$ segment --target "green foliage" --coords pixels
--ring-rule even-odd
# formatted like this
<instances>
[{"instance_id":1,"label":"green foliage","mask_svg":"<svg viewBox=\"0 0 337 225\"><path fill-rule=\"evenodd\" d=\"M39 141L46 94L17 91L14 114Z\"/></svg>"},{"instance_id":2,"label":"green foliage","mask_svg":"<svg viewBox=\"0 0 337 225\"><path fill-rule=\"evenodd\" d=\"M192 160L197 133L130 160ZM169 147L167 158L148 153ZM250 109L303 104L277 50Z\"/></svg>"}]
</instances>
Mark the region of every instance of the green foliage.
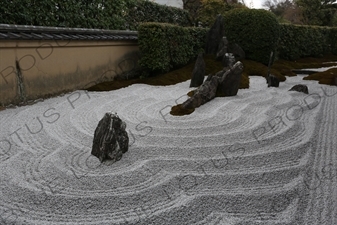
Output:
<instances>
[{"instance_id":1,"label":"green foliage","mask_svg":"<svg viewBox=\"0 0 337 225\"><path fill-rule=\"evenodd\" d=\"M270 52L276 50L277 43L279 36L279 24L276 18L272 13L265 10L259 9L253 9L241 8L239 9L234 9L229 11L224 15L225 29L225 34L230 42L239 44L242 47L246 54L246 58L263 63L263 64L268 65L269 60Z\"/></svg>"},{"instance_id":2,"label":"green foliage","mask_svg":"<svg viewBox=\"0 0 337 225\"><path fill-rule=\"evenodd\" d=\"M337 12L335 12L332 19L332 26L337 27Z\"/></svg>"},{"instance_id":3,"label":"green foliage","mask_svg":"<svg viewBox=\"0 0 337 225\"><path fill-rule=\"evenodd\" d=\"M63 27L80 28L113 29L121 30L128 29L136 30L139 23L152 21L155 22L163 22L177 24L183 26L187 26L191 24L187 11L180 9L157 4L146 0L90 0L86 1L64 0L47 0L43 1L27 0L12 0L10 1L0 1L0 23L24 25L49 26Z\"/></svg>"},{"instance_id":4,"label":"green foliage","mask_svg":"<svg viewBox=\"0 0 337 225\"><path fill-rule=\"evenodd\" d=\"M215 22L216 18L216 16L220 14L222 15L226 13L228 11L237 8L245 8L245 6L240 3L231 3L231 4L226 1L222 0L201 0L201 6L198 13L198 17L197 20L201 22L203 26L207 26L210 27Z\"/></svg>"},{"instance_id":5,"label":"green foliage","mask_svg":"<svg viewBox=\"0 0 337 225\"><path fill-rule=\"evenodd\" d=\"M329 39L330 49L331 47L330 53L337 55L337 27L334 27L329 29L330 33L329 31Z\"/></svg>"},{"instance_id":6,"label":"green foliage","mask_svg":"<svg viewBox=\"0 0 337 225\"><path fill-rule=\"evenodd\" d=\"M129 13L128 11L127 20L131 27L129 28L136 30L138 25L143 22L152 22L167 23L174 24L182 26L190 26L191 22L190 17L187 11L178 8L166 6L167 5L161 5L153 2L141 0L137 0L128 5Z\"/></svg>"},{"instance_id":7,"label":"green foliage","mask_svg":"<svg viewBox=\"0 0 337 225\"><path fill-rule=\"evenodd\" d=\"M138 28L138 41L141 54L140 65L145 69L151 72L157 73L166 72L172 69L185 65L199 53L204 47L207 29L201 28L176 26L171 24L157 23L143 23Z\"/></svg>"},{"instance_id":8,"label":"green foliage","mask_svg":"<svg viewBox=\"0 0 337 225\"><path fill-rule=\"evenodd\" d=\"M295 2L301 9L305 24L310 25L328 26L332 26L333 24L332 23L334 16L337 11L337 6L335 2L335 0L295 0Z\"/></svg>"},{"instance_id":9,"label":"green foliage","mask_svg":"<svg viewBox=\"0 0 337 225\"><path fill-rule=\"evenodd\" d=\"M322 27L293 25L289 24L281 24L281 32L278 50L279 57L283 59L292 60L310 56L317 57L321 56L328 53L337 53L337 45L336 41L337 35L337 28Z\"/></svg>"}]
</instances>

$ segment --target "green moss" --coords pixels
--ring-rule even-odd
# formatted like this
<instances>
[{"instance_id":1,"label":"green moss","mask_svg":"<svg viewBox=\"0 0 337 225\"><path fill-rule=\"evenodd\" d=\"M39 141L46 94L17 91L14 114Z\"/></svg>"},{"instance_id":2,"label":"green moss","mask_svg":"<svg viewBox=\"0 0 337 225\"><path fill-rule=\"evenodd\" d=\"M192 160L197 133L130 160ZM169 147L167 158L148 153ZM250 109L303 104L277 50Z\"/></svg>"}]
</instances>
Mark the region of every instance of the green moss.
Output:
<instances>
[{"instance_id":1,"label":"green moss","mask_svg":"<svg viewBox=\"0 0 337 225\"><path fill-rule=\"evenodd\" d=\"M110 82L106 82L95 85L87 89L89 91L107 91L116 90L134 84L139 83L158 86L165 85L173 85L191 79L192 73L194 67L195 61L194 61L181 68L163 74L152 77L148 77L141 79L119 80L115 80ZM210 55L205 55L204 59L206 66L206 74L214 74L219 71L223 69L223 67L220 61L216 61L214 56ZM247 76L242 79L240 84L240 88L249 88L249 79Z\"/></svg>"},{"instance_id":2,"label":"green moss","mask_svg":"<svg viewBox=\"0 0 337 225\"><path fill-rule=\"evenodd\" d=\"M319 81L319 85L320 84L334 85L337 86L337 68L333 68L328 70L327 71L315 73L310 75L303 78L303 80L315 80Z\"/></svg>"},{"instance_id":3,"label":"green moss","mask_svg":"<svg viewBox=\"0 0 337 225\"><path fill-rule=\"evenodd\" d=\"M261 63L250 60L242 60L244 67L243 75L247 76L245 77L252 76L252 75L266 77L268 73L268 67ZM281 81L285 81L286 79L286 77L278 70L272 67L270 73L274 75Z\"/></svg>"},{"instance_id":4,"label":"green moss","mask_svg":"<svg viewBox=\"0 0 337 225\"><path fill-rule=\"evenodd\" d=\"M317 58L310 57L304 58L297 60L292 61L282 60L278 60L273 64L272 68L279 70L287 76L296 76L296 74L291 70L297 69L316 68L334 66L332 65L337 65L337 56L335 55L325 55L325 56Z\"/></svg>"},{"instance_id":5,"label":"green moss","mask_svg":"<svg viewBox=\"0 0 337 225\"><path fill-rule=\"evenodd\" d=\"M332 62L337 61L337 55L329 54L327 54L321 57L309 57L303 58L296 60L292 61L296 64L308 65L309 64L320 64L328 62Z\"/></svg>"},{"instance_id":6,"label":"green moss","mask_svg":"<svg viewBox=\"0 0 337 225\"><path fill-rule=\"evenodd\" d=\"M206 55L204 56L205 66L206 64L205 72L207 75L210 74L214 74L223 69L222 63L221 62L216 60L214 55L209 54L211 55Z\"/></svg>"},{"instance_id":7,"label":"green moss","mask_svg":"<svg viewBox=\"0 0 337 225\"><path fill-rule=\"evenodd\" d=\"M247 74L243 73L241 79L239 89L244 89L249 88L249 76Z\"/></svg>"},{"instance_id":8,"label":"green moss","mask_svg":"<svg viewBox=\"0 0 337 225\"><path fill-rule=\"evenodd\" d=\"M113 80L115 81L101 83L87 89L89 91L108 91L115 90L126 87L133 84L139 83L157 86L167 85L171 85L186 81L186 80L191 79L191 71L193 70L194 64L195 63L191 63L181 68L167 73L158 75L153 77L148 77L141 79L140 78L127 80Z\"/></svg>"},{"instance_id":9,"label":"green moss","mask_svg":"<svg viewBox=\"0 0 337 225\"><path fill-rule=\"evenodd\" d=\"M295 69L316 68L332 66L337 64L337 57L336 55L328 55L318 58L314 58L310 57L301 59L295 61L279 60L275 61L271 68L270 73L276 76L281 82L286 80L286 76L294 76L298 75L292 71ZM244 75L249 76L256 75L265 77L268 72L268 67L261 63L255 61L247 60L242 60L244 67Z\"/></svg>"},{"instance_id":10,"label":"green moss","mask_svg":"<svg viewBox=\"0 0 337 225\"><path fill-rule=\"evenodd\" d=\"M192 97L194 95L195 91L196 90L193 90L189 92L188 91L187 96Z\"/></svg>"},{"instance_id":11,"label":"green moss","mask_svg":"<svg viewBox=\"0 0 337 225\"><path fill-rule=\"evenodd\" d=\"M120 80L98 84L88 89L90 91L107 91L119 89L136 83L140 83L152 85L173 85L191 79L191 75L194 67L195 62L194 61L179 69L171 71L170 72L153 77L149 77L142 79ZM337 55L328 55L318 58L305 58L294 61L278 60L271 66L271 73L278 77L281 81L285 81L287 76L297 76L292 70L296 69L315 68L337 65ZM250 60L242 60L244 67L243 74L240 85L240 89L249 88L249 76L256 75L265 77L268 71L268 67L261 63ZM216 61L214 56L210 55L206 55L204 58L206 66L206 74L214 74L223 68L220 61ZM322 73L319 83L330 84L332 79L328 73ZM318 79L315 74L312 75L304 79ZM192 92L188 94L191 96ZM327 75L327 78L323 77Z\"/></svg>"},{"instance_id":12,"label":"green moss","mask_svg":"<svg viewBox=\"0 0 337 225\"><path fill-rule=\"evenodd\" d=\"M196 110L194 109L186 109L182 107L182 104L178 104L178 105L172 107L170 113L171 115L178 116L188 115L194 112Z\"/></svg>"}]
</instances>

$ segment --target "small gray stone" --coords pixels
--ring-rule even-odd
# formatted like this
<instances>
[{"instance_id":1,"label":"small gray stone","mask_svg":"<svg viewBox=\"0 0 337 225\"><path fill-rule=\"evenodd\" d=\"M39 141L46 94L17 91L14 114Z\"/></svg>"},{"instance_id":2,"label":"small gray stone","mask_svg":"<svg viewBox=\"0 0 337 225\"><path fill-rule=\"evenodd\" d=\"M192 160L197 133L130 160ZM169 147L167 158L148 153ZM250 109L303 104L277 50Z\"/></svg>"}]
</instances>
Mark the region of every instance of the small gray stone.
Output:
<instances>
[{"instance_id":1,"label":"small gray stone","mask_svg":"<svg viewBox=\"0 0 337 225\"><path fill-rule=\"evenodd\" d=\"M306 94L309 94L308 89L309 88L305 85L299 84L294 86L290 89L288 90L291 91L295 91L302 92Z\"/></svg>"}]
</instances>

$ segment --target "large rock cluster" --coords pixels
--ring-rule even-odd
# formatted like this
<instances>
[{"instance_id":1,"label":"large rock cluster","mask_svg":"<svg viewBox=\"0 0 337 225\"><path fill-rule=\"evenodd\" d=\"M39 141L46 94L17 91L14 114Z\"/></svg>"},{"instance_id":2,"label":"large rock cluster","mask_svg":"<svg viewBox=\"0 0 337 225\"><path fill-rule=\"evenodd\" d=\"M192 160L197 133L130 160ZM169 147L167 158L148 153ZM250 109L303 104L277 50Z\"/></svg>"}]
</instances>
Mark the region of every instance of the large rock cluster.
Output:
<instances>
[{"instance_id":1,"label":"large rock cluster","mask_svg":"<svg viewBox=\"0 0 337 225\"><path fill-rule=\"evenodd\" d=\"M224 27L223 18L220 14L216 20L216 21L210 30L207 35L206 46L205 50L206 54L213 54L217 60L222 61L223 69L215 74L210 74L204 83L205 69L206 65L203 59L203 53L199 54L194 67L191 80L190 87L198 87L198 89L194 92L192 97L179 106L182 111L185 109L193 109L213 99L217 94L221 96L235 96L237 93L239 88L243 70L243 64L237 60L234 53L228 52L229 43L224 33ZM230 49L234 49L239 58L243 59L245 54L238 44L232 44Z\"/></svg>"},{"instance_id":2,"label":"large rock cluster","mask_svg":"<svg viewBox=\"0 0 337 225\"><path fill-rule=\"evenodd\" d=\"M243 69L243 64L239 61L230 68L225 68L224 70L220 71L214 76L209 76L205 82L194 92L193 96L185 101L181 106L185 109L192 109L196 108L205 103L215 98L217 91L222 92L226 96L232 96L236 95L238 91Z\"/></svg>"}]
</instances>

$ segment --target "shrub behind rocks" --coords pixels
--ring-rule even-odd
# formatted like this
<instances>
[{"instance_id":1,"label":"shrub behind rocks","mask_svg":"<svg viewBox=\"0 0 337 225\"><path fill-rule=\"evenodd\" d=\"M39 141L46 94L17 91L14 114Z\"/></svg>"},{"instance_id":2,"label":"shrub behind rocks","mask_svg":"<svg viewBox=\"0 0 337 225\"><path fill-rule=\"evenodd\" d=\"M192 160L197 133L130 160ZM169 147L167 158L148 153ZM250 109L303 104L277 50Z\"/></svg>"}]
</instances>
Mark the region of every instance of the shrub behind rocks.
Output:
<instances>
[{"instance_id":1,"label":"shrub behind rocks","mask_svg":"<svg viewBox=\"0 0 337 225\"><path fill-rule=\"evenodd\" d=\"M277 42L279 37L280 27L278 22L276 18L272 13L265 10L255 9L240 8L238 9L234 9L224 14L225 34L229 42L233 43L237 43L243 49L246 54L246 58L263 63L263 64L268 65L269 60L270 52L275 50L277 46Z\"/></svg>"}]
</instances>

